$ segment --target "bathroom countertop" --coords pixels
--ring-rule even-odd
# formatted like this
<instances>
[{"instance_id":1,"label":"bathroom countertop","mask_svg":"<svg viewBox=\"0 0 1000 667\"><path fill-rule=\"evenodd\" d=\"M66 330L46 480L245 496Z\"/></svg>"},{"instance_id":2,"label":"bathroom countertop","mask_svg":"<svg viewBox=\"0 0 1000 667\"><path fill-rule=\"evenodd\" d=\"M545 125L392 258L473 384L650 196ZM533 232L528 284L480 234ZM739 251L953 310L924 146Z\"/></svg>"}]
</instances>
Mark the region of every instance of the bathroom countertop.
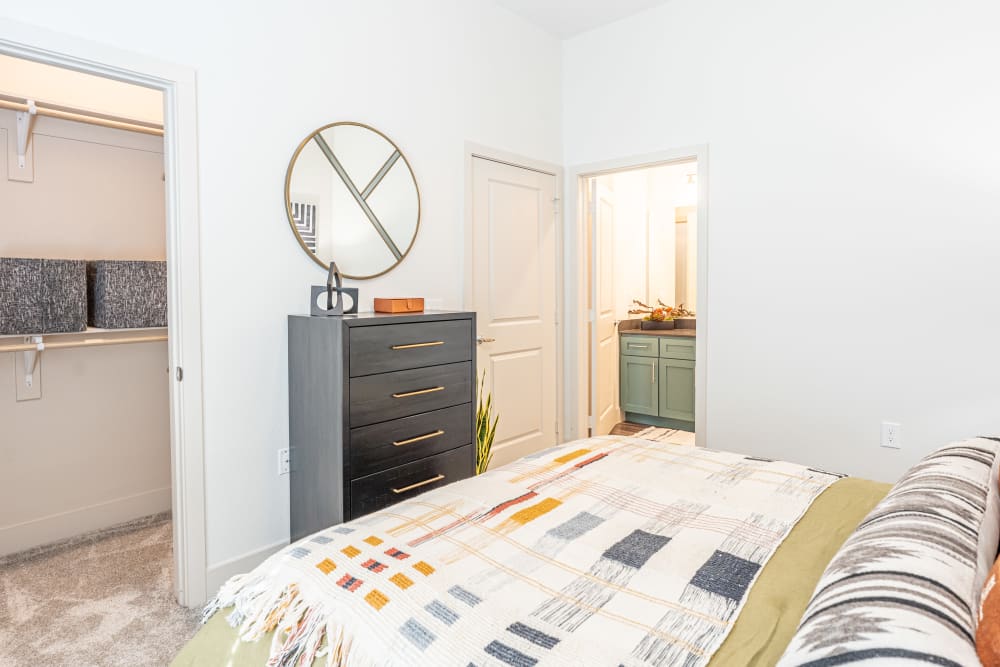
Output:
<instances>
[{"instance_id":1,"label":"bathroom countertop","mask_svg":"<svg viewBox=\"0 0 1000 667\"><path fill-rule=\"evenodd\" d=\"M627 329L619 329L619 335L636 335L678 337L696 337L696 329L679 329L657 330Z\"/></svg>"}]
</instances>

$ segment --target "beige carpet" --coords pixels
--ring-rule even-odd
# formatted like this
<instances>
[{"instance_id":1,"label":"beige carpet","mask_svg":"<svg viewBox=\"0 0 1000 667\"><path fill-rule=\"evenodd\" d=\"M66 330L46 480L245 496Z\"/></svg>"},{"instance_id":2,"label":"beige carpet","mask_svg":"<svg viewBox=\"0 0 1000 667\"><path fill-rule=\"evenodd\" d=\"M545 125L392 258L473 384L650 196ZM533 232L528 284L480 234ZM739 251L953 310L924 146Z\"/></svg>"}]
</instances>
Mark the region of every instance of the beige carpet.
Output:
<instances>
[{"instance_id":1,"label":"beige carpet","mask_svg":"<svg viewBox=\"0 0 1000 667\"><path fill-rule=\"evenodd\" d=\"M162 520L123 534L119 533L0 567L0 667L71 666L166 665L197 629L197 612L178 606L173 596L170 520Z\"/></svg>"}]
</instances>

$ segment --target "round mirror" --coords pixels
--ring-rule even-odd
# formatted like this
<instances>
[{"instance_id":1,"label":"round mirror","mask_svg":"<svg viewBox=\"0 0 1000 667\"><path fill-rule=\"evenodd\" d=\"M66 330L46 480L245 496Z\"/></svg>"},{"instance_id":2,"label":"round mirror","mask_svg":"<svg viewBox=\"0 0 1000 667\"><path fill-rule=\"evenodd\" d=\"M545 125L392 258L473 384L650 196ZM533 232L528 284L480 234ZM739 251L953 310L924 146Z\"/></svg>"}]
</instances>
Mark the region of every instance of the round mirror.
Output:
<instances>
[{"instance_id":1,"label":"round mirror","mask_svg":"<svg viewBox=\"0 0 1000 667\"><path fill-rule=\"evenodd\" d=\"M394 143L375 129L358 123L338 122L318 129L303 140L294 153L286 177L285 195L288 220L300 244L311 258L326 269L333 260L344 276L353 279L371 278L389 271L403 259L412 245L419 227L420 210L419 191L410 165Z\"/></svg>"}]
</instances>

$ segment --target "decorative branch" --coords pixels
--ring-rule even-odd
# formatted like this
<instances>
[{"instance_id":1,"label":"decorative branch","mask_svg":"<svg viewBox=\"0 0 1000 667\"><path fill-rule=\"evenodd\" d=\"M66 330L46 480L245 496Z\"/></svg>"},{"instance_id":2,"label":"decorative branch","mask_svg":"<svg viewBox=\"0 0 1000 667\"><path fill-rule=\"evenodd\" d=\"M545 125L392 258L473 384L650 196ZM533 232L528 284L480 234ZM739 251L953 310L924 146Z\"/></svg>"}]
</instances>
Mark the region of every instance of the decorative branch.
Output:
<instances>
[{"instance_id":1,"label":"decorative branch","mask_svg":"<svg viewBox=\"0 0 1000 667\"><path fill-rule=\"evenodd\" d=\"M681 304L675 307L669 306L658 299L656 307L645 304L637 299L633 299L633 304L639 307L628 310L628 314L641 314L647 316L643 319L653 321L662 321L671 320L680 317L692 317L696 314L687 309Z\"/></svg>"}]
</instances>

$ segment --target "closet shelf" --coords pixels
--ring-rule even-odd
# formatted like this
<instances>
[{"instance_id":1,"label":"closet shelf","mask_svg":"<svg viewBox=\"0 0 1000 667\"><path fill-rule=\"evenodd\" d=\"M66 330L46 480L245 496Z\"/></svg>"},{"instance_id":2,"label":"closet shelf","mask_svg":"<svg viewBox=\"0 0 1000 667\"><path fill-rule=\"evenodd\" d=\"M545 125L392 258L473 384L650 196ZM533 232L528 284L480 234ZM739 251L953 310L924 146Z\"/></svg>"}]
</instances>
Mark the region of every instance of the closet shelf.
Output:
<instances>
[{"instance_id":1,"label":"closet shelf","mask_svg":"<svg viewBox=\"0 0 1000 667\"><path fill-rule=\"evenodd\" d=\"M76 348L164 341L168 340L166 327L127 329L104 329L88 327L84 332L76 332L27 335L10 335L0 336L0 353L11 352L26 352L53 349Z\"/></svg>"}]
</instances>

